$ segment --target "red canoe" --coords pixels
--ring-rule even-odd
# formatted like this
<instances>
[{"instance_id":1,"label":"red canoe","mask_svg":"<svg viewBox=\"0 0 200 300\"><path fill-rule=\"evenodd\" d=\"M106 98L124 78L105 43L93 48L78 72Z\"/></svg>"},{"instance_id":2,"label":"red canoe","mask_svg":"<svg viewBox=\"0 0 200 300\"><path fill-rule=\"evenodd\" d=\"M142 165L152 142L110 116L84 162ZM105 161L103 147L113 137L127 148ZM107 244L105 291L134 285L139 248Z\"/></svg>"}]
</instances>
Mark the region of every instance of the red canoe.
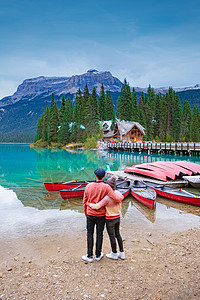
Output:
<instances>
[{"instance_id":1,"label":"red canoe","mask_svg":"<svg viewBox=\"0 0 200 300\"><path fill-rule=\"evenodd\" d=\"M177 171L176 173L173 169L166 166L153 163L151 163L153 164L149 163L149 166L154 168L155 170L155 171L159 169L160 170L163 172L165 172L166 176L171 179L174 180L175 180L177 173L176 175Z\"/></svg>"},{"instance_id":2,"label":"red canoe","mask_svg":"<svg viewBox=\"0 0 200 300\"><path fill-rule=\"evenodd\" d=\"M175 176L179 176L180 172L177 168L175 168L172 166L168 165L168 163L163 161L157 161L152 163L154 164L154 165L165 169L169 170L175 174Z\"/></svg>"},{"instance_id":3,"label":"red canoe","mask_svg":"<svg viewBox=\"0 0 200 300\"><path fill-rule=\"evenodd\" d=\"M199 173L200 175L200 165L192 163L191 163L184 161L178 161L174 162L175 164L180 166L184 168L193 172L193 174L197 174Z\"/></svg>"},{"instance_id":4,"label":"red canoe","mask_svg":"<svg viewBox=\"0 0 200 300\"><path fill-rule=\"evenodd\" d=\"M150 187L155 190L157 194L163 197L176 201L188 204L200 206L200 194L192 193L181 189L175 188L165 185L149 182L145 181L146 184Z\"/></svg>"},{"instance_id":5,"label":"red canoe","mask_svg":"<svg viewBox=\"0 0 200 300\"><path fill-rule=\"evenodd\" d=\"M84 195L85 187L87 186L77 186L79 187L72 188L61 190L60 191L61 197L64 199L68 199L72 198L83 197Z\"/></svg>"},{"instance_id":6,"label":"red canoe","mask_svg":"<svg viewBox=\"0 0 200 300\"><path fill-rule=\"evenodd\" d=\"M147 176L158 179L159 180L167 181L167 178L165 173L160 170L150 169L143 167L142 168L142 163L141 165L137 165L130 167L126 167L124 171L125 172L130 173L134 173L142 175Z\"/></svg>"},{"instance_id":7,"label":"red canoe","mask_svg":"<svg viewBox=\"0 0 200 300\"><path fill-rule=\"evenodd\" d=\"M169 167L174 170L175 173L176 171L177 176L182 175L192 175L192 171L185 168L179 165L174 163L175 162L168 162L170 161L166 162L160 161L156 163L159 165L161 165L165 167Z\"/></svg>"},{"instance_id":8,"label":"red canoe","mask_svg":"<svg viewBox=\"0 0 200 300\"><path fill-rule=\"evenodd\" d=\"M135 198L140 202L151 209L152 209L155 207L156 199L156 192L151 187L147 186L144 182L138 180L134 180L131 189L131 193L134 198Z\"/></svg>"},{"instance_id":9,"label":"red canoe","mask_svg":"<svg viewBox=\"0 0 200 300\"><path fill-rule=\"evenodd\" d=\"M116 188L124 197L124 198L128 196L130 193L131 185L131 181L129 180L122 180L120 183L120 180L117 180L116 184Z\"/></svg>"},{"instance_id":10,"label":"red canoe","mask_svg":"<svg viewBox=\"0 0 200 300\"><path fill-rule=\"evenodd\" d=\"M85 187L87 186L79 186L77 187L68 189L60 190L61 197L64 199L68 199L72 198L83 197L84 195ZM131 182L128 180L126 180L118 179L116 183L116 189L120 191L121 194L125 197L129 195L131 187Z\"/></svg>"},{"instance_id":11,"label":"red canoe","mask_svg":"<svg viewBox=\"0 0 200 300\"><path fill-rule=\"evenodd\" d=\"M46 182L44 183L45 187L48 191L59 191L65 189L70 189L70 188L72 189L77 187L81 185L82 186L86 186L89 182L93 182L91 181L71 181L67 182L56 182L50 183L52 182Z\"/></svg>"}]
</instances>

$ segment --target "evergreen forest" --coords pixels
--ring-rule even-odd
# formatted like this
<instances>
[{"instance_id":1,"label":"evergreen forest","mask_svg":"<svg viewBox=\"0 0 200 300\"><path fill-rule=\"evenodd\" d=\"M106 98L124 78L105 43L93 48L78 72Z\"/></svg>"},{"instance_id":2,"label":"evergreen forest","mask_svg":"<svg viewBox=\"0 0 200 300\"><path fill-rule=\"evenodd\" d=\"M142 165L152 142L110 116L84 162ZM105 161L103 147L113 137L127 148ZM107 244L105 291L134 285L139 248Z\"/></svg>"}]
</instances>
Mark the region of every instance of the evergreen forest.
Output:
<instances>
[{"instance_id":1,"label":"evergreen forest","mask_svg":"<svg viewBox=\"0 0 200 300\"><path fill-rule=\"evenodd\" d=\"M100 121L105 121L112 120L112 128L114 128L116 119L135 122L139 122L145 129L145 133L144 140L148 141L165 142L190 142L188 141L196 142L200 141L200 113L195 105L192 111L188 101L185 101L182 107L178 96L171 87L165 95L161 94L156 94L153 88L149 85L147 93L142 93L138 100L135 90L131 89L125 78L122 86L120 94L117 101L117 107L114 108L112 97L110 92L104 90L103 83L98 97L95 87L90 95L87 84L82 92L80 88L76 94L74 106L70 99L63 96L59 110L53 93L52 95L51 106L47 106L42 115L38 120L37 125L37 132L35 138L35 145L48 146L54 145L58 147L72 142L77 143L84 143L91 142L96 143L97 140L103 138L103 134Z\"/></svg>"}]
</instances>

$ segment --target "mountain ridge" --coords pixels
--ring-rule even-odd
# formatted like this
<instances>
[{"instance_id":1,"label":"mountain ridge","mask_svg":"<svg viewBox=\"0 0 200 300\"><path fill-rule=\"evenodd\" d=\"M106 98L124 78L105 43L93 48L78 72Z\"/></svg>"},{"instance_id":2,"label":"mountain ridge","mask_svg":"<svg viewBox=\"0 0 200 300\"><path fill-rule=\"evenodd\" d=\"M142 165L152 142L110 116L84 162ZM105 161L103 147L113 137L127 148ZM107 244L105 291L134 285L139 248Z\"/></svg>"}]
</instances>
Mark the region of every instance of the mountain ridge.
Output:
<instances>
[{"instance_id":1,"label":"mountain ridge","mask_svg":"<svg viewBox=\"0 0 200 300\"><path fill-rule=\"evenodd\" d=\"M53 93L59 96L65 94L76 94L79 88L80 88L82 92L86 84L87 84L90 93L92 93L92 89L95 87L98 94L99 94L101 88L101 84L104 83L104 89L112 92L121 91L122 82L117 78L113 76L109 71L99 72L95 70L89 70L85 73L80 75L74 75L70 77L50 77L40 76L35 78L25 79L18 87L16 92L12 95L4 98L0 100L0 107L1 107L14 103L21 100L25 96L29 96L29 100L31 100L35 97L42 94L50 95Z\"/></svg>"},{"instance_id":2,"label":"mountain ridge","mask_svg":"<svg viewBox=\"0 0 200 300\"><path fill-rule=\"evenodd\" d=\"M36 96L45 94L47 96L53 93L59 96L65 94L76 94L79 88L83 91L87 83L90 94L95 86L98 95L101 89L101 85L103 82L105 91L109 90L112 92L120 92L122 86L122 82L118 78L113 76L109 71L99 71L92 69L83 74L79 75L74 75L70 77L63 77L52 76L54 77L41 76L33 78L25 79L18 87L16 92L12 95L0 99L0 107L6 106L14 103L18 101L23 100L23 98L28 96L30 101L36 97ZM200 89L200 83L190 87L177 88L173 88L174 92L179 92L191 90L195 90ZM155 93L159 93L163 94L167 93L169 87L161 87L159 88L154 88ZM135 91L139 93L143 92L146 93L149 88L134 87Z\"/></svg>"}]
</instances>

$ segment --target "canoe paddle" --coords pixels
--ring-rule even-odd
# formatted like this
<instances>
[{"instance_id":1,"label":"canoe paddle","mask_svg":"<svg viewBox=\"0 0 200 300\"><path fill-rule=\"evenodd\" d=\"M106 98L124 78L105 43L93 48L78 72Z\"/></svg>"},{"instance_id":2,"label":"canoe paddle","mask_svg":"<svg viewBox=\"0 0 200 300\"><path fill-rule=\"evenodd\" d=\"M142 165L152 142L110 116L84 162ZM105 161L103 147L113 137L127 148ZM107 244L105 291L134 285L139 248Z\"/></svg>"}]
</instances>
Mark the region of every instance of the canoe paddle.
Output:
<instances>
[{"instance_id":1,"label":"canoe paddle","mask_svg":"<svg viewBox=\"0 0 200 300\"><path fill-rule=\"evenodd\" d=\"M61 184L67 184L72 182L73 181L74 182L76 182L76 180L72 180L72 181L65 182Z\"/></svg>"},{"instance_id":2,"label":"canoe paddle","mask_svg":"<svg viewBox=\"0 0 200 300\"><path fill-rule=\"evenodd\" d=\"M73 192L75 190L82 186L81 183L80 185L72 189Z\"/></svg>"},{"instance_id":3,"label":"canoe paddle","mask_svg":"<svg viewBox=\"0 0 200 300\"><path fill-rule=\"evenodd\" d=\"M198 198L200 198L200 194L199 196L185 190L181 190L191 196Z\"/></svg>"}]
</instances>

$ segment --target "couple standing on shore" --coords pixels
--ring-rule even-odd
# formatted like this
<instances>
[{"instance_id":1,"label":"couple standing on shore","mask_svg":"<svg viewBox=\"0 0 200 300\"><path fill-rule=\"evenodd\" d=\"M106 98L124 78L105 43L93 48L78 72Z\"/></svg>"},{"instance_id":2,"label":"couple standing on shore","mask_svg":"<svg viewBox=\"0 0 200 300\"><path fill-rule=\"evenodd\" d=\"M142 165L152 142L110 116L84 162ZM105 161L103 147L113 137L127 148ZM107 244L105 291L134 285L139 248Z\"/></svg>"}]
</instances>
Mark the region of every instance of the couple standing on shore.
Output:
<instances>
[{"instance_id":1,"label":"couple standing on shore","mask_svg":"<svg viewBox=\"0 0 200 300\"><path fill-rule=\"evenodd\" d=\"M119 191L115 191L116 185L116 177L114 176L108 179L106 185L103 181L105 174L105 170L101 168L94 171L97 181L89 184L86 186L83 201L83 205L85 214L87 218L87 255L83 255L82 258L84 261L91 262L93 261L94 230L96 225L96 245L95 258L98 262L103 256L102 250L103 234L105 223L110 240L112 252L105 256L112 259L118 259L118 257L125 260L125 255L123 247L123 242L121 237L119 228L120 224L120 215L121 201L125 198ZM116 238L119 246L119 254L117 251Z\"/></svg>"}]
</instances>

